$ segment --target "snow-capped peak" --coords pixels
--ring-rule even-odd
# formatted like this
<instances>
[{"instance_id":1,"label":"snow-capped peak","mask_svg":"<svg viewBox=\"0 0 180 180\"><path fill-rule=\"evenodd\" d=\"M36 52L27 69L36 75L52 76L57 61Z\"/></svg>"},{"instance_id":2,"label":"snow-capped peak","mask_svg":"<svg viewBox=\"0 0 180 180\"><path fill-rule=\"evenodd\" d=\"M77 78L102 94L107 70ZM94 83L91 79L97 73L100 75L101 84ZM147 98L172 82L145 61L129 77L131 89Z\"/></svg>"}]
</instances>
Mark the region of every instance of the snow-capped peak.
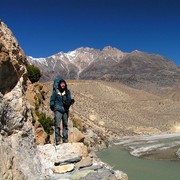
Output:
<instances>
[{"instance_id":1,"label":"snow-capped peak","mask_svg":"<svg viewBox=\"0 0 180 180\"><path fill-rule=\"evenodd\" d=\"M72 51L67 52L69 53L64 53L64 54L70 61L74 60L72 59L75 58L77 54L76 50Z\"/></svg>"}]
</instances>

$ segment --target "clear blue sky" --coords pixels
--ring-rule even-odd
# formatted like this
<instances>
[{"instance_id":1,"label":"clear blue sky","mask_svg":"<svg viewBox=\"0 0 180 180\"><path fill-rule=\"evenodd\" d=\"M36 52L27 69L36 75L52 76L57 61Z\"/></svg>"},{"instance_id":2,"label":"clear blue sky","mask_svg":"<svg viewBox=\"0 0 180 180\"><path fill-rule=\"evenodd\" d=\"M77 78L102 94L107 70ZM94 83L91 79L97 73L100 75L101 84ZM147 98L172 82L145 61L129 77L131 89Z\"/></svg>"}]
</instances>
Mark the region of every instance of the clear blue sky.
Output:
<instances>
[{"instance_id":1,"label":"clear blue sky","mask_svg":"<svg viewBox=\"0 0 180 180\"><path fill-rule=\"evenodd\" d=\"M101 49L105 46L110 46L115 47L125 52L129 52L136 49L142 51L160 54L176 62L176 64L180 66L180 1L176 0L4 0L0 2L0 18L8 25L15 35L26 54L35 57L46 57L62 51L67 52L83 46L84 47L91 47Z\"/></svg>"}]
</instances>

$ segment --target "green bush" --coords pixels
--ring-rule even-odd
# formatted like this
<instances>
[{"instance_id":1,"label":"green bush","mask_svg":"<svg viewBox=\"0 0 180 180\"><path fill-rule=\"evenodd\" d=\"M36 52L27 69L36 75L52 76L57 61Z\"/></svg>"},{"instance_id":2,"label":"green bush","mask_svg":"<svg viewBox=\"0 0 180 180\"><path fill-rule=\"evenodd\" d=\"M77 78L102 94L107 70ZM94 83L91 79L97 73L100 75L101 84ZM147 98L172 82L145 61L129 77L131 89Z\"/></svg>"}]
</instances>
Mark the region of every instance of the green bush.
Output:
<instances>
[{"instance_id":1,"label":"green bush","mask_svg":"<svg viewBox=\"0 0 180 180\"><path fill-rule=\"evenodd\" d=\"M43 99L44 101L45 99L45 91L44 90L40 90L40 93Z\"/></svg>"},{"instance_id":2,"label":"green bush","mask_svg":"<svg viewBox=\"0 0 180 180\"><path fill-rule=\"evenodd\" d=\"M31 110L32 120L32 124L34 127L35 122L36 122L32 111Z\"/></svg>"},{"instance_id":3,"label":"green bush","mask_svg":"<svg viewBox=\"0 0 180 180\"><path fill-rule=\"evenodd\" d=\"M42 112L36 112L37 115L39 119L39 121L44 129L44 130L47 134L48 136L52 134L53 132L52 125L53 127L53 121L50 117L46 117L46 114Z\"/></svg>"},{"instance_id":4,"label":"green bush","mask_svg":"<svg viewBox=\"0 0 180 180\"><path fill-rule=\"evenodd\" d=\"M40 77L41 77L41 73L38 67L37 67L33 65L27 65L26 69L27 67L27 73L28 77L32 83L34 83L38 81L39 81Z\"/></svg>"},{"instance_id":5,"label":"green bush","mask_svg":"<svg viewBox=\"0 0 180 180\"><path fill-rule=\"evenodd\" d=\"M43 89L43 85L39 85L39 90L41 91Z\"/></svg>"},{"instance_id":6,"label":"green bush","mask_svg":"<svg viewBox=\"0 0 180 180\"><path fill-rule=\"evenodd\" d=\"M36 95L34 97L35 102L34 100L35 108L35 110L38 110L41 104L43 104L43 100L39 97Z\"/></svg>"}]
</instances>

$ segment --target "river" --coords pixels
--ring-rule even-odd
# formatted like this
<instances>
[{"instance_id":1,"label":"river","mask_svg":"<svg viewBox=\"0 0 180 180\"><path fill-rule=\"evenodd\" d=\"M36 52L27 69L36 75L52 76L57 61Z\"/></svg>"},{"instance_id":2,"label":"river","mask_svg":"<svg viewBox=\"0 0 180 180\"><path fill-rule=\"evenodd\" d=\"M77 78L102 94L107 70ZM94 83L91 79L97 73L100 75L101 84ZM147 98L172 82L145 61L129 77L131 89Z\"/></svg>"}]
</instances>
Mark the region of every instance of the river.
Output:
<instances>
[{"instance_id":1,"label":"river","mask_svg":"<svg viewBox=\"0 0 180 180\"><path fill-rule=\"evenodd\" d=\"M98 157L105 162L106 162L114 168L112 169L118 169L123 171L128 174L129 180L180 180L180 160L176 153L180 146L180 134L176 133L177 134L169 134L150 136L126 137L119 140L115 142L113 146L107 149L102 150L97 153Z\"/></svg>"}]
</instances>

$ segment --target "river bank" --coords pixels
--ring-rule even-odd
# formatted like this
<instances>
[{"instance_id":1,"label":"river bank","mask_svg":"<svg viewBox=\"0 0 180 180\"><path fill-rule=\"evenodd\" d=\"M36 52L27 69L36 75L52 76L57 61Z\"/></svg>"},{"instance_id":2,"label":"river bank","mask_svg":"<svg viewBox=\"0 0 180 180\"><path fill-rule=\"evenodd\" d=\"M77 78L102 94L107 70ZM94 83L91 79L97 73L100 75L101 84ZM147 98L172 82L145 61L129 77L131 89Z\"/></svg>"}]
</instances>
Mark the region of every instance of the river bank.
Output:
<instances>
[{"instance_id":1,"label":"river bank","mask_svg":"<svg viewBox=\"0 0 180 180\"><path fill-rule=\"evenodd\" d=\"M175 133L171 134L166 134L147 136L143 136L125 137L118 140L114 141L110 147L97 152L97 156L103 161L107 163L115 169L120 169L124 172L128 174L129 180L157 180L161 179L166 180L175 180L179 179L180 175L179 169L180 161L180 133Z\"/></svg>"},{"instance_id":2,"label":"river bank","mask_svg":"<svg viewBox=\"0 0 180 180\"><path fill-rule=\"evenodd\" d=\"M105 162L112 166L114 170L119 169L120 169L128 175L128 180L178 180L180 176L180 173L179 168L180 162L176 161L163 160L154 160L146 159L135 157L129 154L127 150L123 149L122 147L118 145L119 146L114 146L110 148L99 151L97 154L100 159Z\"/></svg>"},{"instance_id":3,"label":"river bank","mask_svg":"<svg viewBox=\"0 0 180 180\"><path fill-rule=\"evenodd\" d=\"M129 151L130 154L137 157L141 157L151 159L170 160L180 160L179 157L178 149L180 148L180 133L172 133L170 134L150 135L137 136L129 137L125 137L120 139L113 142L114 145L120 145L122 146Z\"/></svg>"}]
</instances>

